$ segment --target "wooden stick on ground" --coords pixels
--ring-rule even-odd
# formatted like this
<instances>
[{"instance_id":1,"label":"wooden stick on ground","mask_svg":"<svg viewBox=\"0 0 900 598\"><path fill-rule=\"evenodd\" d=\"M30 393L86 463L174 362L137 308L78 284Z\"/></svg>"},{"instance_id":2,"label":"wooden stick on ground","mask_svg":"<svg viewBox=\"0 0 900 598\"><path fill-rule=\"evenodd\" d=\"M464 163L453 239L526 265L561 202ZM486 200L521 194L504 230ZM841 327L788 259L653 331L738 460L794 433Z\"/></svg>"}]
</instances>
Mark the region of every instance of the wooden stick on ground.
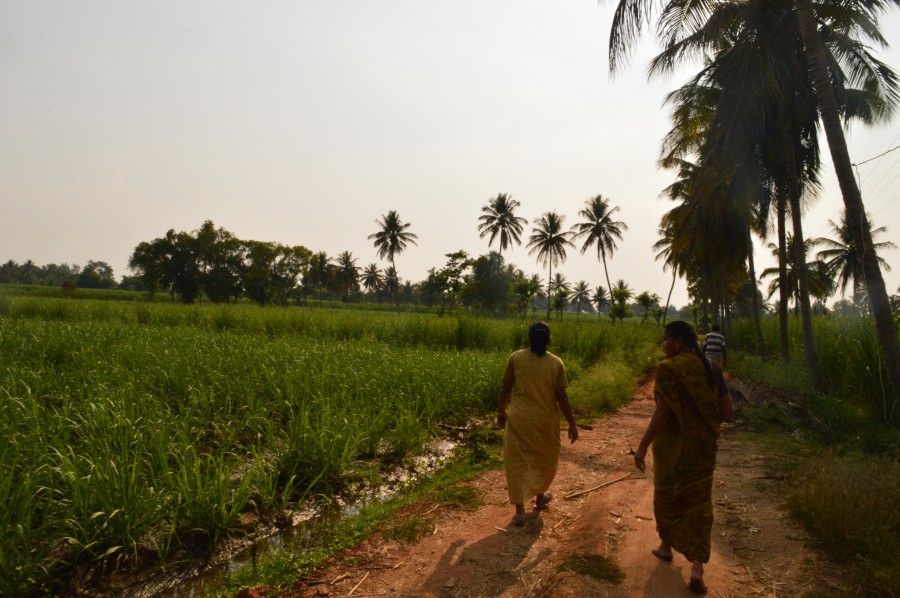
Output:
<instances>
[{"instance_id":1,"label":"wooden stick on ground","mask_svg":"<svg viewBox=\"0 0 900 598\"><path fill-rule=\"evenodd\" d=\"M358 587L362 584L369 575L368 571L359 582L349 591L347 595L349 596L353 594Z\"/></svg>"},{"instance_id":2,"label":"wooden stick on ground","mask_svg":"<svg viewBox=\"0 0 900 598\"><path fill-rule=\"evenodd\" d=\"M627 478L631 477L631 473L629 473L617 479L596 486L588 489L570 494L565 496L565 499L570 500L587 494L602 488L613 484L623 480Z\"/></svg>"}]
</instances>

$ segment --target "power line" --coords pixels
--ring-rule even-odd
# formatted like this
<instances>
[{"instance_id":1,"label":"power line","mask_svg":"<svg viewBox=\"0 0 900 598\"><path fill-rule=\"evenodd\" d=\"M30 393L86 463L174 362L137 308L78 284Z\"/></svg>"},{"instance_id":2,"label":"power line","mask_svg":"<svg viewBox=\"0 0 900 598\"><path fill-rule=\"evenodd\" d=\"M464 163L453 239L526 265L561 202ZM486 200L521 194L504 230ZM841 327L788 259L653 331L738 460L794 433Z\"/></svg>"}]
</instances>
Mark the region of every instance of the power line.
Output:
<instances>
[{"instance_id":1,"label":"power line","mask_svg":"<svg viewBox=\"0 0 900 598\"><path fill-rule=\"evenodd\" d=\"M900 146L896 146L874 157L858 163L852 164L852 166L858 166L877 159L887 154L900 148Z\"/></svg>"}]
</instances>

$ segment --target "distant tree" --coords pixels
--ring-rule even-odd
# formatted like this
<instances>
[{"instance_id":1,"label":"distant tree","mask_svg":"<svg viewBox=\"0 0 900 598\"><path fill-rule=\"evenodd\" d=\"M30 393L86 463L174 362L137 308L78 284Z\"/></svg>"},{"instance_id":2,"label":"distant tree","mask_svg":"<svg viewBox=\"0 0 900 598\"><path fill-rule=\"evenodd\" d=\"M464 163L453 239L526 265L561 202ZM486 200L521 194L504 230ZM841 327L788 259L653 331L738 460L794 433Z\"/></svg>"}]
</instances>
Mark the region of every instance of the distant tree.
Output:
<instances>
[{"instance_id":1,"label":"distant tree","mask_svg":"<svg viewBox=\"0 0 900 598\"><path fill-rule=\"evenodd\" d=\"M488 245L492 245L495 239L499 236L500 254L514 243L521 244L520 237L527 219L516 216L514 212L521 205L518 201L513 199L507 194L500 193L482 208L483 215L479 217L480 223L478 227L480 239L490 234Z\"/></svg>"},{"instance_id":2,"label":"distant tree","mask_svg":"<svg viewBox=\"0 0 900 598\"><path fill-rule=\"evenodd\" d=\"M557 313L559 320L562 320L563 312L568 304L568 300L571 292L565 288L561 287L556 290L553 295L553 308Z\"/></svg>"},{"instance_id":3,"label":"distant tree","mask_svg":"<svg viewBox=\"0 0 900 598\"><path fill-rule=\"evenodd\" d=\"M572 292L571 301L576 304L576 313L580 313L582 304L586 304L590 302L590 289L588 283L582 280L575 284Z\"/></svg>"},{"instance_id":4,"label":"distant tree","mask_svg":"<svg viewBox=\"0 0 900 598\"><path fill-rule=\"evenodd\" d=\"M65 263L57 265L51 263L41 267L40 277L42 284L53 286L60 286L66 281L75 281L80 271L80 267Z\"/></svg>"},{"instance_id":5,"label":"distant tree","mask_svg":"<svg viewBox=\"0 0 900 598\"><path fill-rule=\"evenodd\" d=\"M389 260L396 276L395 256L403 252L409 243L416 244L417 236L409 231L410 224L402 222L397 211L392 210L375 222L382 228L375 233L369 235L368 239L373 241L379 258Z\"/></svg>"},{"instance_id":6,"label":"distant tree","mask_svg":"<svg viewBox=\"0 0 900 598\"><path fill-rule=\"evenodd\" d=\"M847 287L852 284L853 298L856 303L857 296L865 287L865 280L862 261L862 252L857 248L851 228L847 224L846 215L842 214L838 225L829 219L834 238L827 238L823 237L815 240L813 244L827 247L817 253L817 258L825 262L827 272L837 284L843 297ZM884 242L875 242L875 238L888 230L883 226L870 230L873 253L876 257L880 268L886 271L890 271L890 265L876 253L888 249L895 249L896 245L890 241ZM866 228L870 227L869 222L870 218L867 214Z\"/></svg>"},{"instance_id":7,"label":"distant tree","mask_svg":"<svg viewBox=\"0 0 900 598\"><path fill-rule=\"evenodd\" d=\"M516 280L513 286L513 292L516 298L517 308L517 312L521 312L523 318L527 317L527 310L533 299L541 290L541 281L536 276L531 278L523 277Z\"/></svg>"},{"instance_id":8,"label":"distant tree","mask_svg":"<svg viewBox=\"0 0 900 598\"><path fill-rule=\"evenodd\" d=\"M350 294L359 290L359 269L356 265L357 260L353 258L351 252L345 251L338 256L336 267L336 281L343 301L349 301Z\"/></svg>"},{"instance_id":9,"label":"distant tree","mask_svg":"<svg viewBox=\"0 0 900 598\"><path fill-rule=\"evenodd\" d=\"M624 280L620 279L615 286L612 287L611 294L613 305L610 311L609 315L612 319L614 324L616 319L622 321L631 314L628 302L633 295L633 291L629 288Z\"/></svg>"},{"instance_id":10,"label":"distant tree","mask_svg":"<svg viewBox=\"0 0 900 598\"><path fill-rule=\"evenodd\" d=\"M468 305L495 316L506 307L510 295L511 281L504 264L502 256L497 252L492 251L479 257L472 264L472 273L464 289L464 299Z\"/></svg>"},{"instance_id":11,"label":"distant tree","mask_svg":"<svg viewBox=\"0 0 900 598\"><path fill-rule=\"evenodd\" d=\"M552 292L549 285L553 279L552 274L553 266L565 261L566 257L566 247L575 247L570 240L571 233L562 229L564 217L552 211L546 213L536 220L528 243L529 255L537 253L537 262L549 267L548 282L548 288L547 319L550 320Z\"/></svg>"},{"instance_id":12,"label":"distant tree","mask_svg":"<svg viewBox=\"0 0 900 598\"><path fill-rule=\"evenodd\" d=\"M465 273L472 263L465 251L461 250L455 253L446 254L448 260L446 265L440 269L433 268L429 270L427 279L422 283L421 290L423 298L427 305L439 305L442 316L446 309L456 307L459 295L464 283Z\"/></svg>"},{"instance_id":13,"label":"distant tree","mask_svg":"<svg viewBox=\"0 0 900 598\"><path fill-rule=\"evenodd\" d=\"M90 260L87 264L81 271L77 278L76 283L79 288L104 289L109 289L116 286L113 270L109 264L104 261L96 261Z\"/></svg>"},{"instance_id":14,"label":"distant tree","mask_svg":"<svg viewBox=\"0 0 900 598\"><path fill-rule=\"evenodd\" d=\"M599 316L601 316L602 309L610 305L610 298L605 288L598 285L594 290L591 300L596 307Z\"/></svg>"},{"instance_id":15,"label":"distant tree","mask_svg":"<svg viewBox=\"0 0 900 598\"><path fill-rule=\"evenodd\" d=\"M618 211L618 207L610 208L609 201L600 194L586 201L583 209L578 214L584 219L572 227L575 238L585 238L580 251L583 255L592 246L596 245L598 256L602 262L608 287L611 287L606 260L607 254L611 257L617 248L616 240L622 241L622 230L628 230L628 226L623 222L613 220L613 214Z\"/></svg>"},{"instance_id":16,"label":"distant tree","mask_svg":"<svg viewBox=\"0 0 900 598\"><path fill-rule=\"evenodd\" d=\"M362 273L361 280L364 289L368 292L375 292L381 285L383 281L383 275L377 264L373 262L364 268Z\"/></svg>"},{"instance_id":17,"label":"distant tree","mask_svg":"<svg viewBox=\"0 0 900 598\"><path fill-rule=\"evenodd\" d=\"M658 305L660 298L656 293L651 293L648 291L644 291L636 297L636 303L644 309L641 323L643 325L649 315L650 310L654 305Z\"/></svg>"},{"instance_id":18,"label":"distant tree","mask_svg":"<svg viewBox=\"0 0 900 598\"><path fill-rule=\"evenodd\" d=\"M401 281L392 265L385 270L383 290L392 298L397 297L401 287Z\"/></svg>"}]
</instances>

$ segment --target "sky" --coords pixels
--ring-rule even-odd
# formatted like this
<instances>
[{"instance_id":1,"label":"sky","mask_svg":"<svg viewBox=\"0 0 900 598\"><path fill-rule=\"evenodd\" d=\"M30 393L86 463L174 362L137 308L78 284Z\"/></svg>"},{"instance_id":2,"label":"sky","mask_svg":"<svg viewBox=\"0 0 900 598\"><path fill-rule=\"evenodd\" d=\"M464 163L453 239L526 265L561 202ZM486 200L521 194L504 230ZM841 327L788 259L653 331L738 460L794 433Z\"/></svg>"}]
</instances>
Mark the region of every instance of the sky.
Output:
<instances>
[{"instance_id":1,"label":"sky","mask_svg":"<svg viewBox=\"0 0 900 598\"><path fill-rule=\"evenodd\" d=\"M614 5L590 0L397 0L120 2L27 0L0 2L0 262L87 264L87 260L106 261L121 278L136 244L163 236L169 229L193 231L208 219L242 239L300 245L335 256L349 250L360 267L380 262L368 236L378 230L377 219L395 209L419 240L396 258L399 277L416 282L460 248L477 257L490 249L476 230L482 207L500 192L520 201L519 215L528 219L522 245L503 255L528 274L547 274L523 245L536 218L554 209L572 226L586 200L600 193L620 209L616 216L629 227L608 265L611 280L624 279L635 292L653 291L665 299L672 278L654 258L660 216L675 204L659 196L675 175L657 168L660 141L670 128L664 96L684 82L691 69L648 81L645 66L657 47L646 35L626 68L610 76L607 47ZM871 130L853 126L847 139L857 167L863 198L875 224L889 228L878 240L900 242L900 149L900 121L896 118ZM843 205L826 149L822 191L804 220L807 236L830 236L829 219L838 220ZM594 249L582 255L577 246L558 269L573 283L606 284ZM900 249L881 254L895 268L884 276L890 294L900 288ZM895 10L881 21L886 40L900 40L900 17ZM900 50L878 50L878 56L900 70ZM673 292L673 305L687 304L686 284L680 279ZM775 263L761 247L757 271Z\"/></svg>"}]
</instances>

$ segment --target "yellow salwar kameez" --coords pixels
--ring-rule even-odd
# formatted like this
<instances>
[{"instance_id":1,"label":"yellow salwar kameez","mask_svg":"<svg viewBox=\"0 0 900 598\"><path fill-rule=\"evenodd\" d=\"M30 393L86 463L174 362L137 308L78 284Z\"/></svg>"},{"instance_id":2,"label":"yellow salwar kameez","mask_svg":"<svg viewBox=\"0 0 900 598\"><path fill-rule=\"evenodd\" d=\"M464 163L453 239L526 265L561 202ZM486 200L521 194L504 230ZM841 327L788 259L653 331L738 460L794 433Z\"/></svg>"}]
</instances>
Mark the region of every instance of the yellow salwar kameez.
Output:
<instances>
[{"instance_id":1,"label":"yellow salwar kameez","mask_svg":"<svg viewBox=\"0 0 900 598\"><path fill-rule=\"evenodd\" d=\"M655 489L654 508L659 536L666 543L692 561L708 562L711 548L711 529L713 521L712 498L712 485L720 430L718 420L718 396L723 393L721 375L714 377L715 386L710 386L703 363L691 354L680 354L662 362L657 371L655 386L656 401L665 401L674 414L653 441L652 448Z\"/></svg>"},{"instance_id":2,"label":"yellow salwar kameez","mask_svg":"<svg viewBox=\"0 0 900 598\"><path fill-rule=\"evenodd\" d=\"M556 391L565 389L568 385L564 364L560 358L549 352L539 357L527 348L513 353L508 360L504 376L504 383L512 386L505 427L504 458L509 500L512 505L522 505L531 498L548 490L556 474L560 452L560 413Z\"/></svg>"}]
</instances>

